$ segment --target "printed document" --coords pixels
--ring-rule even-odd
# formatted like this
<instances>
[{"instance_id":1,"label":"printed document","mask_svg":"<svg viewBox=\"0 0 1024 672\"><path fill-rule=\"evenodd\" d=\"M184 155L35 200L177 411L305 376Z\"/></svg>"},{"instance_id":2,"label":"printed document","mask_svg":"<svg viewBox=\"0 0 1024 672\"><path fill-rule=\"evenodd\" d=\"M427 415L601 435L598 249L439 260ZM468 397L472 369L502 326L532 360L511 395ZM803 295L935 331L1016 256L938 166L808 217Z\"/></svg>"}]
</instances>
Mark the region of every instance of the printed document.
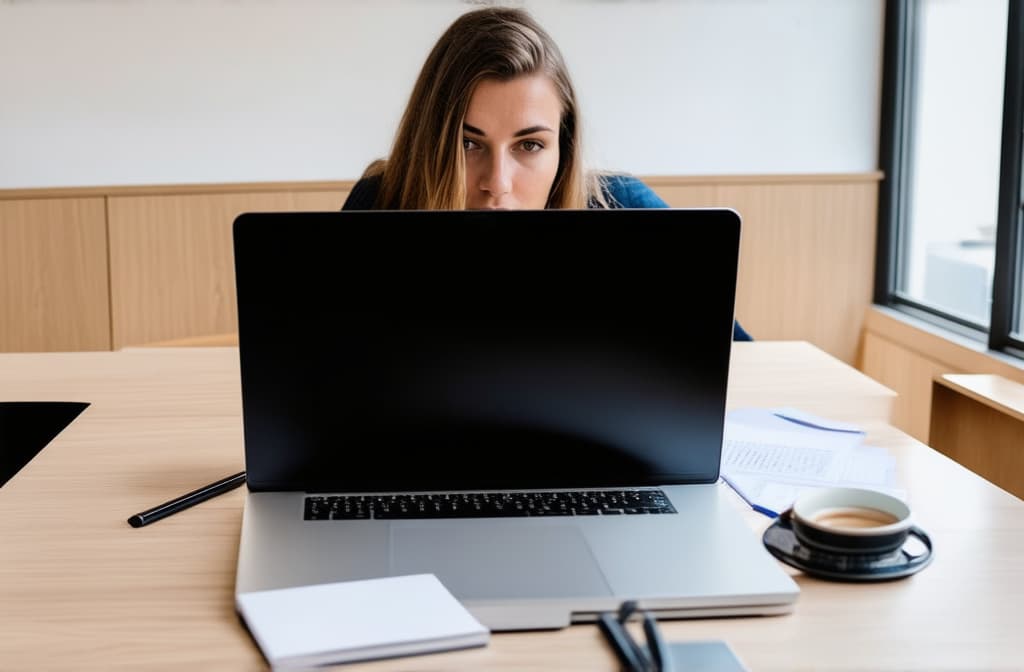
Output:
<instances>
[{"instance_id":1,"label":"printed document","mask_svg":"<svg viewBox=\"0 0 1024 672\"><path fill-rule=\"evenodd\" d=\"M723 479L755 509L774 516L788 508L803 491L828 486L858 487L879 490L905 499L905 493L896 487L895 460L884 449L863 444L864 432L852 425L832 421L789 408L776 409L742 408L727 413L721 470Z\"/></svg>"}]
</instances>

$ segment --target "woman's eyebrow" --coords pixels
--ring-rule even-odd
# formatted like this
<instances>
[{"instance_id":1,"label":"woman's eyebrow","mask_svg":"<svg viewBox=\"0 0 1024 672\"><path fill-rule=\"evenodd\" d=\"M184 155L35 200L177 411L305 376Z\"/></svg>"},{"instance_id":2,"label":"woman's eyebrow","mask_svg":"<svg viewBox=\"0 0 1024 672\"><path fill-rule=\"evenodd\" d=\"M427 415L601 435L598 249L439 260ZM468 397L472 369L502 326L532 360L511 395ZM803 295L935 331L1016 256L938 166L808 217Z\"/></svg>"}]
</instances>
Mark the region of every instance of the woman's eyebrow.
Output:
<instances>
[{"instance_id":1,"label":"woman's eyebrow","mask_svg":"<svg viewBox=\"0 0 1024 672\"><path fill-rule=\"evenodd\" d=\"M535 125L520 130L514 133L512 137L520 137L540 132L549 132L554 133L554 130L549 127L541 125ZM464 122L463 127L464 131L483 137L487 137L485 132L469 124Z\"/></svg>"},{"instance_id":2,"label":"woman's eyebrow","mask_svg":"<svg viewBox=\"0 0 1024 672\"><path fill-rule=\"evenodd\" d=\"M541 132L549 132L554 133L554 130L546 126L540 125L536 125L529 127L525 128L518 131L514 134L514 137L519 137L536 133Z\"/></svg>"}]
</instances>

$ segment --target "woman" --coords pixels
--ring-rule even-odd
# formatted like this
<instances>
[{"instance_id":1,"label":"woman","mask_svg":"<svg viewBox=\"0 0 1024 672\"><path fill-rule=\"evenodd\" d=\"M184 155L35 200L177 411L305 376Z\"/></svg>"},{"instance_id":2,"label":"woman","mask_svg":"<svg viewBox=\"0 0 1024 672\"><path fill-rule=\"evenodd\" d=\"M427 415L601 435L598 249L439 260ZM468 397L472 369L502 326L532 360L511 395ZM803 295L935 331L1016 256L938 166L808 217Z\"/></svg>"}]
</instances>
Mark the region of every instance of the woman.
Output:
<instances>
[{"instance_id":1,"label":"woman","mask_svg":"<svg viewBox=\"0 0 1024 672\"><path fill-rule=\"evenodd\" d=\"M433 209L660 208L668 205L636 177L586 171L582 159L581 126L575 93L560 51L546 31L525 10L490 7L465 13L450 26L435 45L422 68L397 131L390 158L372 163L350 193L342 209ZM741 341L751 339L737 323L733 336Z\"/></svg>"},{"instance_id":2,"label":"woman","mask_svg":"<svg viewBox=\"0 0 1024 672\"><path fill-rule=\"evenodd\" d=\"M580 125L576 97L564 61L554 41L525 10L489 7L466 13L453 23L434 46L419 75L397 133L390 157L400 160L373 162L351 192L343 209L569 208L602 207L668 207L658 196L635 177L586 173L581 157Z\"/></svg>"}]
</instances>

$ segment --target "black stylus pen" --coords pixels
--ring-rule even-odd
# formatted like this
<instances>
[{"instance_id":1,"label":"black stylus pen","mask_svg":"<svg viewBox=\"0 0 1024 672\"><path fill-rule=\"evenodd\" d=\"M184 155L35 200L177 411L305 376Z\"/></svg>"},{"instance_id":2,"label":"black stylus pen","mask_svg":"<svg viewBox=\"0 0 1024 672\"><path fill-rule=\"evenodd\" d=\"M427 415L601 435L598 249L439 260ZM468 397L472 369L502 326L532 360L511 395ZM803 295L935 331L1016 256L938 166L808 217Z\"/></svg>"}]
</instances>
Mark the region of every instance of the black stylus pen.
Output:
<instances>
[{"instance_id":1,"label":"black stylus pen","mask_svg":"<svg viewBox=\"0 0 1024 672\"><path fill-rule=\"evenodd\" d=\"M240 486L245 483L247 473L243 471L176 498L150 509L131 516L127 521L131 526L137 528L156 521Z\"/></svg>"}]
</instances>

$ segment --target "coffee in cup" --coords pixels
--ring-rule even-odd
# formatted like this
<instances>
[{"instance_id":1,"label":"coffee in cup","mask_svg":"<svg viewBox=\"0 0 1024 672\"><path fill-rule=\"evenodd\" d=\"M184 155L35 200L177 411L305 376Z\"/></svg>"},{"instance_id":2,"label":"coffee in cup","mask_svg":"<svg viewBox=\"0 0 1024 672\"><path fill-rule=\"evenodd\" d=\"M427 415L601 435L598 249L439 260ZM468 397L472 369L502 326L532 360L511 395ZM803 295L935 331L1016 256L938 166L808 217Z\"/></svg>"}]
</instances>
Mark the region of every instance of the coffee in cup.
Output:
<instances>
[{"instance_id":1,"label":"coffee in cup","mask_svg":"<svg viewBox=\"0 0 1024 672\"><path fill-rule=\"evenodd\" d=\"M871 529L893 524L899 522L896 516L885 511L864 507L835 507L837 508L824 509L813 514L811 521L819 526L834 529Z\"/></svg>"}]
</instances>

